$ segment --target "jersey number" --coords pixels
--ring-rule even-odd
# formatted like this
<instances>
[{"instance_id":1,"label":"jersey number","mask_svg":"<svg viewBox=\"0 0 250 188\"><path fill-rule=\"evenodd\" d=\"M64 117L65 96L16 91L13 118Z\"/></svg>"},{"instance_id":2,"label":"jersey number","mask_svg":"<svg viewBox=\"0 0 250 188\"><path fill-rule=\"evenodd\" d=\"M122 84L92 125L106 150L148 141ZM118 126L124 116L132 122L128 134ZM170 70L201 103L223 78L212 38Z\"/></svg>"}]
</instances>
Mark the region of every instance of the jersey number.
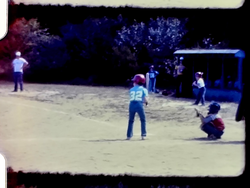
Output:
<instances>
[{"instance_id":1,"label":"jersey number","mask_svg":"<svg viewBox=\"0 0 250 188\"><path fill-rule=\"evenodd\" d=\"M154 73L149 73L149 77L152 78L156 77L155 76Z\"/></svg>"},{"instance_id":2,"label":"jersey number","mask_svg":"<svg viewBox=\"0 0 250 188\"><path fill-rule=\"evenodd\" d=\"M130 94L130 100L133 101L133 100L138 101L142 101L142 95L143 95L142 91L138 91L134 92L136 91L131 91Z\"/></svg>"}]
</instances>

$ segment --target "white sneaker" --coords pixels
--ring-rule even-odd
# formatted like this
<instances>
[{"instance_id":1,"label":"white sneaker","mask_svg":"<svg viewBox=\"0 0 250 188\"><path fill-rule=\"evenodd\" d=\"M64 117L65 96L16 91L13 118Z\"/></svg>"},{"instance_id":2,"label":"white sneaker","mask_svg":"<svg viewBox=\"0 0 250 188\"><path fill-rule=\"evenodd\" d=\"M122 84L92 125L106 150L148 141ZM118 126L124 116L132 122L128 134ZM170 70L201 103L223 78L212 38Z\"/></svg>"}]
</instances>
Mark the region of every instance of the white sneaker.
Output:
<instances>
[{"instance_id":1,"label":"white sneaker","mask_svg":"<svg viewBox=\"0 0 250 188\"><path fill-rule=\"evenodd\" d=\"M144 140L145 140L145 136L142 136L141 139Z\"/></svg>"},{"instance_id":2,"label":"white sneaker","mask_svg":"<svg viewBox=\"0 0 250 188\"><path fill-rule=\"evenodd\" d=\"M130 140L131 138L132 137L127 137L126 140Z\"/></svg>"},{"instance_id":3,"label":"white sneaker","mask_svg":"<svg viewBox=\"0 0 250 188\"><path fill-rule=\"evenodd\" d=\"M212 134L207 137L212 140L216 140L218 138L216 137Z\"/></svg>"}]
</instances>

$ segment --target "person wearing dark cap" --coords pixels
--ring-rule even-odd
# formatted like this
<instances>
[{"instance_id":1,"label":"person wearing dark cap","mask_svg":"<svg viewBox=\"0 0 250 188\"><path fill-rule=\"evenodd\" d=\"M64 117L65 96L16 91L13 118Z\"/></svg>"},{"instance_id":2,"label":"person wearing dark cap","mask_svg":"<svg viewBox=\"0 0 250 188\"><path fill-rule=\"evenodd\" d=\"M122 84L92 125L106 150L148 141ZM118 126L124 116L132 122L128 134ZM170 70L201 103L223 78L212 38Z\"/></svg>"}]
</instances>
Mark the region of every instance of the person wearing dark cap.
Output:
<instances>
[{"instance_id":1,"label":"person wearing dark cap","mask_svg":"<svg viewBox=\"0 0 250 188\"><path fill-rule=\"evenodd\" d=\"M200 126L201 130L207 133L207 137L210 139L220 139L221 137L224 133L225 125L220 115L218 114L221 108L220 104L215 102L212 102L209 106L208 110L208 114L205 118L196 108L197 117L199 117L202 123Z\"/></svg>"},{"instance_id":2,"label":"person wearing dark cap","mask_svg":"<svg viewBox=\"0 0 250 188\"><path fill-rule=\"evenodd\" d=\"M176 97L180 97L181 91L180 91L183 81L183 72L185 68L185 67L182 62L183 62L184 58L182 57L180 57L179 61L180 59L180 61L179 65L175 67L176 73Z\"/></svg>"}]
</instances>

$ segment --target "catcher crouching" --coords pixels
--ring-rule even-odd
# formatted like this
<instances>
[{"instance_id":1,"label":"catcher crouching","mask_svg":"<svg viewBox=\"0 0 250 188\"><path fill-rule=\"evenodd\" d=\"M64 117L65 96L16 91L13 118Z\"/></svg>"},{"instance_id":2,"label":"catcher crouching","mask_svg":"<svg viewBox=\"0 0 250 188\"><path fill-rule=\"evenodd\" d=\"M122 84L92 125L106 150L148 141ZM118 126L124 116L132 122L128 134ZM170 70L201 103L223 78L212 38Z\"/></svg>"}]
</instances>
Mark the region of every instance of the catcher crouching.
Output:
<instances>
[{"instance_id":1,"label":"catcher crouching","mask_svg":"<svg viewBox=\"0 0 250 188\"><path fill-rule=\"evenodd\" d=\"M208 138L211 139L220 139L221 137L224 133L225 126L223 121L221 117L218 113L220 110L220 106L218 103L214 102L210 104L209 107L208 115L205 117L196 109L195 109L197 113L197 117L200 117L202 123L200 127L202 131L203 131L208 134Z\"/></svg>"}]
</instances>

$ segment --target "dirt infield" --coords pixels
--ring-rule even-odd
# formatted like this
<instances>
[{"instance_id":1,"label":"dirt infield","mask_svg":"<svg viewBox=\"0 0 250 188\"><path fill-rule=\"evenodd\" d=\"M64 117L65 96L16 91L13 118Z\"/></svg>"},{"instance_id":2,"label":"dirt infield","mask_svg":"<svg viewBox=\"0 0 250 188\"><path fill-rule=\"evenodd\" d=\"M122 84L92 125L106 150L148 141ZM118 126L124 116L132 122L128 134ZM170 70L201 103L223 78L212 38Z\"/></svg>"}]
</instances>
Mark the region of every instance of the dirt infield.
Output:
<instances>
[{"instance_id":1,"label":"dirt infield","mask_svg":"<svg viewBox=\"0 0 250 188\"><path fill-rule=\"evenodd\" d=\"M234 121L237 104L233 103L221 103L221 113L226 125L225 133L221 140L213 141L206 140L206 136L199 128L200 120L196 118L192 100L176 99L158 94L150 94L150 105L145 108L147 119L147 129L148 135L145 141L140 140L140 123L137 115L134 127L134 137L129 141L125 140L126 136L128 113L128 88L116 87L99 87L29 84L25 84L25 92L11 93L13 87L12 83L0 82L0 151L7 160L7 166L11 166L15 171L20 170L27 172L60 172L106 174L131 174L148 176L236 176L242 173L245 163L245 127L243 122L238 123ZM205 116L208 107L199 107Z\"/></svg>"}]
</instances>

